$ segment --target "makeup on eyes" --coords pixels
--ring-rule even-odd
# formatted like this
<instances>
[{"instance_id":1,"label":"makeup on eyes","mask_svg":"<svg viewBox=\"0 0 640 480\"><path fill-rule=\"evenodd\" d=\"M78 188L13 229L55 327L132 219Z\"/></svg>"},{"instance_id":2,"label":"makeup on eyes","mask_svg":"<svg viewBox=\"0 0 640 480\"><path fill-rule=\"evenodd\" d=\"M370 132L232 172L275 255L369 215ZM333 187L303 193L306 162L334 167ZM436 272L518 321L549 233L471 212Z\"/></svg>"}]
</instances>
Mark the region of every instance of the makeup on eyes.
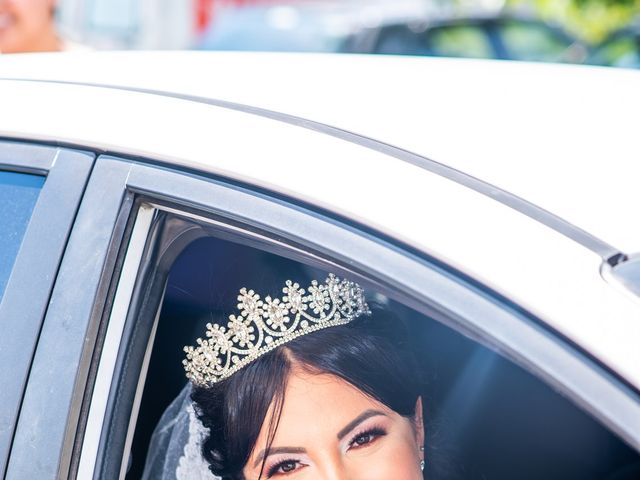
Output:
<instances>
[{"instance_id":1,"label":"makeup on eyes","mask_svg":"<svg viewBox=\"0 0 640 480\"><path fill-rule=\"evenodd\" d=\"M348 445L349 449L357 449L364 448L369 445L373 444L377 440L383 436L387 435L387 429L379 425L373 425L366 427L359 430L353 435L350 438ZM358 440L368 438L368 441L360 443L359 444Z\"/></svg>"},{"instance_id":2,"label":"makeup on eyes","mask_svg":"<svg viewBox=\"0 0 640 480\"><path fill-rule=\"evenodd\" d=\"M367 410L351 422L337 434L338 440L343 444L346 451L365 449L374 444L382 437L388 435L388 422L389 418L384 412L376 410ZM267 452L263 450L258 456L255 466L266 456L268 457L264 467L265 478L284 477L295 473L303 467L308 466L304 463L304 457L293 456L297 453L305 454L307 449L299 447L276 447Z\"/></svg>"},{"instance_id":3,"label":"makeup on eyes","mask_svg":"<svg viewBox=\"0 0 640 480\"><path fill-rule=\"evenodd\" d=\"M373 444L380 438L387 435L387 429L381 425L375 424L370 426L359 429L351 436L347 445L349 449L361 449ZM302 463L299 458L284 458L272 460L265 467L267 479L278 475L284 476L293 473L298 470ZM358 440L367 438L367 441L358 445Z\"/></svg>"},{"instance_id":4,"label":"makeup on eyes","mask_svg":"<svg viewBox=\"0 0 640 480\"><path fill-rule=\"evenodd\" d=\"M300 459L294 458L283 458L270 462L270 465L265 465L266 474L267 478L271 478L276 475L284 476L294 472L299 469L298 466L302 464Z\"/></svg>"}]
</instances>

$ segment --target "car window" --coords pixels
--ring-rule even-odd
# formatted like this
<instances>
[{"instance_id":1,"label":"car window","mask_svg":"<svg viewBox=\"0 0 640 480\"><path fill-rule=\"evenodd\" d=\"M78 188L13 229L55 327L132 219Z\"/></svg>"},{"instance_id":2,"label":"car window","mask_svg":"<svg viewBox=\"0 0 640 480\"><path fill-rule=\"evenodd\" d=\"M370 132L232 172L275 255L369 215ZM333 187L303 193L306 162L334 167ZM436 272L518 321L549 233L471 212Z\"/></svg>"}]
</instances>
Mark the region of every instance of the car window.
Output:
<instances>
[{"instance_id":1,"label":"car window","mask_svg":"<svg viewBox=\"0 0 640 480\"><path fill-rule=\"evenodd\" d=\"M548 386L495 352L457 333L433 318L420 313L378 292L368 291L368 298L392 312L395 320L411 333L411 348L416 354L425 402L426 454L426 477L455 479L486 478L496 479L531 478L561 479L612 478L640 459L637 454L603 427ZM279 295L281 291L276 286L288 279L294 279L303 285L315 278L325 279L327 271L256 248L208 236L193 241L178 255L169 272L134 437L129 456L128 480L140 479L146 466L148 478L158 478L161 470L174 469L187 458L178 448L181 458L158 458L158 452L185 433L167 434L166 425L157 428L163 414L187 383L181 361L184 355L183 346L191 344L206 331L205 324L219 322L224 325L229 314L235 312L237 290L245 286L263 294Z\"/></svg>"},{"instance_id":2,"label":"car window","mask_svg":"<svg viewBox=\"0 0 640 480\"><path fill-rule=\"evenodd\" d=\"M45 181L44 177L35 175L4 171L0 171L0 246L0 296L1 300L12 269L40 191Z\"/></svg>"},{"instance_id":3,"label":"car window","mask_svg":"<svg viewBox=\"0 0 640 480\"><path fill-rule=\"evenodd\" d=\"M541 61L554 62L561 61L566 50L572 43L568 40L564 40L558 36L548 27L542 24L533 24L522 22L509 21L502 24L500 30L505 47L508 51L511 58L526 61Z\"/></svg>"},{"instance_id":4,"label":"car window","mask_svg":"<svg viewBox=\"0 0 640 480\"><path fill-rule=\"evenodd\" d=\"M631 36L616 38L602 44L593 54L588 62L598 65L603 65L620 67L635 68L640 67L640 43L637 39Z\"/></svg>"},{"instance_id":5,"label":"car window","mask_svg":"<svg viewBox=\"0 0 640 480\"><path fill-rule=\"evenodd\" d=\"M459 26L442 27L433 30L429 36L429 45L433 54L440 56L458 57L481 58L491 58L494 56L491 45L485 29L472 25L461 25Z\"/></svg>"},{"instance_id":6,"label":"car window","mask_svg":"<svg viewBox=\"0 0 640 480\"><path fill-rule=\"evenodd\" d=\"M377 36L374 49L375 53L397 55L427 55L432 54L424 41L424 34L415 32L405 26L399 25L393 25L381 29Z\"/></svg>"}]
</instances>

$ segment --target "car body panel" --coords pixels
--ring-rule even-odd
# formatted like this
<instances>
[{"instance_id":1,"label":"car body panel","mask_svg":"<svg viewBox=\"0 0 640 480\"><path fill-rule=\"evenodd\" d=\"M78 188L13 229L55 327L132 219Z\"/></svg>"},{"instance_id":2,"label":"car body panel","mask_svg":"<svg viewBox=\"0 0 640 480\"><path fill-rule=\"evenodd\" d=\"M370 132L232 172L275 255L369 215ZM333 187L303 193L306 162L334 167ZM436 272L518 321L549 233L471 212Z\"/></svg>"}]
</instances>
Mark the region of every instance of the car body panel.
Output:
<instances>
[{"instance_id":1,"label":"car body panel","mask_svg":"<svg viewBox=\"0 0 640 480\"><path fill-rule=\"evenodd\" d=\"M530 311L609 366L636 387L640 388L640 354L633 339L640 339L639 302L605 281L600 274L602 257L556 231L487 196L410 163L399 161L372 149L310 130L254 115L190 101L156 95L85 86L19 81L2 81L0 102L13 115L0 117L0 135L51 142L62 142L153 159L171 166L193 168L278 192L326 209L383 232L461 270ZM620 236L634 227L617 229ZM65 122L59 121L59 112L65 112Z\"/></svg>"},{"instance_id":2,"label":"car body panel","mask_svg":"<svg viewBox=\"0 0 640 480\"><path fill-rule=\"evenodd\" d=\"M36 349L60 262L66 247L67 239L75 218L76 211L93 165L94 155L90 153L59 148L0 141L0 169L35 174L46 178L38 196L3 296L0 302L0 323L3 331L0 335L0 397L0 477L4 477L5 464L12 446L14 429L22 404L23 394L28 381L33 355Z\"/></svg>"},{"instance_id":3,"label":"car body panel","mask_svg":"<svg viewBox=\"0 0 640 480\"><path fill-rule=\"evenodd\" d=\"M640 225L632 220L640 195L635 183L640 168L635 161L635 113L640 107L640 95L637 90L640 72L625 70L613 71L594 67L446 59L313 55L250 54L193 52L184 54L146 53L144 70L140 68L135 54L70 55L65 58L44 55L36 62L29 58L2 59L1 77L53 79L148 88L203 96L276 111L331 125L401 147L464 172L521 197L556 214L628 254L640 251Z\"/></svg>"}]
</instances>

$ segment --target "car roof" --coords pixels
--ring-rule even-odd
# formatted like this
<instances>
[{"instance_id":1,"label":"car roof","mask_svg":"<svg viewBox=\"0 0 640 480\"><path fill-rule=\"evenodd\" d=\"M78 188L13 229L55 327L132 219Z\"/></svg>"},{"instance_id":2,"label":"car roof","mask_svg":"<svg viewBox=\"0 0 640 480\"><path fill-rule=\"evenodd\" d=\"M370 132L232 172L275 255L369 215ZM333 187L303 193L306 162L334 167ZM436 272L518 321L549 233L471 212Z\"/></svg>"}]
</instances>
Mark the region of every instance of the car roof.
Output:
<instances>
[{"instance_id":1,"label":"car roof","mask_svg":"<svg viewBox=\"0 0 640 480\"><path fill-rule=\"evenodd\" d=\"M0 59L0 103L9 115L0 115L0 136L59 142L144 157L218 174L287 194L338 213L384 232L455 267L529 310L640 388L640 353L634 340L640 335L637 300L604 281L600 269L610 253L637 251L637 222L627 220L639 196L633 186L637 167L631 159L632 105L610 104L598 94L585 109L582 86L575 93L569 85L617 85L606 98L638 99L630 87L637 75L623 72L612 76L600 69L434 59L311 55L179 53L131 53L27 55ZM594 119L617 111L598 136ZM264 151L277 152L265 161ZM615 172L610 182L603 172Z\"/></svg>"},{"instance_id":2,"label":"car roof","mask_svg":"<svg viewBox=\"0 0 640 480\"><path fill-rule=\"evenodd\" d=\"M150 89L187 94L285 113L366 136L421 155L504 190L551 212L627 254L640 251L640 222L634 221L640 197L635 114L640 111L639 72L591 67L427 58L407 58L340 55L242 54L200 52L162 53L145 52L143 68L136 53L114 53L2 57L0 77L83 82Z\"/></svg>"}]
</instances>

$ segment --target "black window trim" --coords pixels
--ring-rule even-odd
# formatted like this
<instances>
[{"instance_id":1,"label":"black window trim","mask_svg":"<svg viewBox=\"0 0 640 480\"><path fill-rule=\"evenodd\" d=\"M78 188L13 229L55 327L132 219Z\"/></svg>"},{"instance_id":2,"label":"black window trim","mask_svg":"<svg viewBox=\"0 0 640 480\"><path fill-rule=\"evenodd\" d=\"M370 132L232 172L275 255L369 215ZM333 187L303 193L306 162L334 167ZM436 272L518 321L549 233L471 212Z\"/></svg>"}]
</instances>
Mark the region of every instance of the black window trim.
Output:
<instances>
[{"instance_id":1,"label":"black window trim","mask_svg":"<svg viewBox=\"0 0 640 480\"><path fill-rule=\"evenodd\" d=\"M69 478L72 456L78 455L83 425L91 395L88 379L89 366L100 350L94 350L101 320L106 317L118 265L126 251L126 233L139 200L152 201L156 207L211 218L248 232L255 231L284 245L282 252L289 257L298 247L311 252L321 262L328 262L366 284L374 283L381 292L425 313L441 312L450 327L496 350L534 374L568 397L636 449L640 451L640 400L637 393L568 342L542 326L525 312L466 282L427 258L405 250L325 215L216 179L146 165L115 157L103 156L97 162L78 218L79 230L89 221L99 222L110 233L109 237L75 238L75 228L71 240L78 249L63 264L61 286L67 289L84 285L91 290L92 296L50 312L44 327L52 339L59 336L65 314L78 321L76 331L83 341L62 355L51 342L38 351L32 375L37 379L61 361L68 362L81 372L73 382L64 377L56 392L59 397L54 439L44 440L26 419L24 428L41 454L45 446L52 446L40 460L40 478ZM83 253L97 247L101 261L83 278L69 274L84 261ZM27 457L19 451L14 467L7 478L19 478L18 473L35 473ZM114 408L119 398L131 403L136 392L129 392L129 398L116 388L119 378L117 369L111 386L109 408ZM124 453L107 447L119 443L108 440L102 429L103 463L110 464ZM27 414L42 407L37 383L25 400ZM99 218L90 220L99 205ZM129 316L139 313L132 307Z\"/></svg>"},{"instance_id":2,"label":"black window trim","mask_svg":"<svg viewBox=\"0 0 640 480\"><path fill-rule=\"evenodd\" d=\"M93 154L77 150L44 146L22 141L0 139L0 170L37 175L47 177L40 191L25 233L0 305L0 323L3 333L0 337L0 447L0 479L4 475L9 457L15 428L30 367L37 340L57 271L75 215L95 158Z\"/></svg>"}]
</instances>

